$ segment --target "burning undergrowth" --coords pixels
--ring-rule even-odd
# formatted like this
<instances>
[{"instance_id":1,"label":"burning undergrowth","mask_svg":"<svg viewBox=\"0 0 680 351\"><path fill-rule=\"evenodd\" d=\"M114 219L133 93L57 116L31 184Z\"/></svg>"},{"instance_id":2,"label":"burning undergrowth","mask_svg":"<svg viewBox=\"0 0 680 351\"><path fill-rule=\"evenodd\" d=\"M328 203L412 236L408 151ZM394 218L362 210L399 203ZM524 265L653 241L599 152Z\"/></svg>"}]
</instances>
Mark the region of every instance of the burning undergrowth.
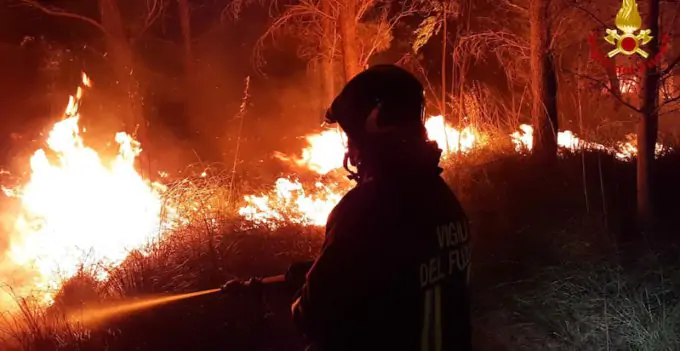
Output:
<instances>
[{"instance_id":1,"label":"burning undergrowth","mask_svg":"<svg viewBox=\"0 0 680 351\"><path fill-rule=\"evenodd\" d=\"M260 193L244 194L235 182L233 171L207 167L199 171L187 172L180 178L173 180L165 173L163 182L146 181L135 168L136 157L142 152L141 145L128 134L116 133L115 140L119 146L118 155L105 161L96 151L85 144L80 125L79 106L85 90L92 82L83 74L82 85L70 100L62 121L55 124L46 140L47 148L36 151L30 160L31 174L26 183L14 188L5 188L6 195L19 199L21 207L16 217L4 261L5 276L14 279L17 271L26 271L10 284L20 296L34 296L39 290L42 303L49 305L62 282L74 276L84 268L100 267L96 274L99 280L106 281L109 270L116 267L133 251L144 253L173 232L223 232L223 219L239 216L242 230L259 227L274 229L283 225L323 226L328 213L353 184L343 175L342 162L346 147L346 137L337 128L306 136L308 145L299 156L276 155L279 160L293 166L295 174L278 178L270 189ZM457 129L448 124L442 116L432 116L425 123L429 136L442 149L445 162L460 161L490 145L490 137L479 132L471 125ZM590 149L610 152L622 159L630 158L635 151L629 142L611 147L581 140L568 130L559 134L558 141L564 150ZM532 131L529 126L521 125L518 130L505 139L513 143L517 153L530 152Z\"/></svg>"},{"instance_id":2,"label":"burning undergrowth","mask_svg":"<svg viewBox=\"0 0 680 351\"><path fill-rule=\"evenodd\" d=\"M25 314L40 318L40 308L62 306L73 289L91 292L85 299L116 299L151 293L209 288L238 273L260 275L276 273L292 261L313 256L322 237L321 232L329 211L352 186L342 169L346 137L335 128L306 136L307 146L297 155L276 154L276 158L292 170L269 184L249 186L228 167L198 164L186 169L181 175L161 174L160 182L149 182L135 170L135 161L142 147L126 133L115 134L121 151L112 159L105 159L85 144L86 134L79 127L78 105L89 82L84 75L83 86L70 102L63 119L55 125L47 140L47 147L32 156L30 177L16 184L5 184L5 193L17 201L18 211L10 215L13 226L0 267L0 280L10 282L13 295L0 302ZM459 190L486 177L489 184L510 183L506 190L495 189L481 197L498 196L517 190L507 179L508 168L489 176L499 158L498 144L519 170L526 165L523 155L531 152L532 128L523 124L516 132L493 135L479 132L473 125L455 128L438 115L426 120L427 133L442 149L447 173L457 178L452 185ZM634 139L610 146L582 140L568 130L557 135L563 158L571 167L570 155L584 150L605 155L613 162L625 163L635 154ZM86 282L79 289L64 284L65 280ZM269 257L253 256L254 252L271 252ZM465 200L476 199L463 190L461 196ZM266 237L268 249L263 249L261 237ZM530 190L524 196L539 194Z\"/></svg>"},{"instance_id":3,"label":"burning undergrowth","mask_svg":"<svg viewBox=\"0 0 680 351\"><path fill-rule=\"evenodd\" d=\"M120 146L118 156L109 160L102 160L97 152L84 144L79 125L78 107L85 87L90 85L89 79L83 74L83 85L71 99L64 114L64 119L54 125L46 140L47 148L36 151L30 159L30 176L26 183L16 188L4 188L5 195L18 199L21 206L16 214L14 226L9 234L9 249L3 254L2 269L3 280L8 281L18 296L33 296L46 305L51 303L53 294L64 280L75 276L83 266L92 267L99 265L105 267L114 266L124 260L130 247L142 247L154 233L163 230L159 217L162 209L161 194L165 188L162 184L146 182L134 168L134 161L141 151L140 145L126 133L116 133L115 140ZM106 270L100 270L96 273L99 279L106 279ZM4 305L8 305L7 300L0 300Z\"/></svg>"}]
</instances>

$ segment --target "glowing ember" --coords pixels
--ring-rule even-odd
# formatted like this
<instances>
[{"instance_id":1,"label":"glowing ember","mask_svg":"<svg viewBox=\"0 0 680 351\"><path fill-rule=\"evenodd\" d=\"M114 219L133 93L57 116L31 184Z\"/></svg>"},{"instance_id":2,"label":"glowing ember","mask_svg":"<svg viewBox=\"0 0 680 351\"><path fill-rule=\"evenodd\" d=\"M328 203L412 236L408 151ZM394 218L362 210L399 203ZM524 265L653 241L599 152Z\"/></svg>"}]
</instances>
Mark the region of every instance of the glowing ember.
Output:
<instances>
[{"instance_id":1,"label":"glowing ember","mask_svg":"<svg viewBox=\"0 0 680 351\"><path fill-rule=\"evenodd\" d=\"M65 113L65 119L55 124L47 140L47 145L53 157L48 157L48 152L41 149L36 151L30 160L31 174L28 183L16 189L7 189L6 194L20 198L21 209L10 238L9 248L2 263L0 277L15 280L11 284L15 293L24 296L38 292L45 303L51 303L54 294L64 280L73 277L81 269L93 270L98 265L109 268L122 262L130 250L142 248L153 237L160 233L161 193L164 189L158 184L150 184L137 173L132 164L141 151L140 145L130 136L124 133L116 133L115 140L120 145L118 154L113 160L103 161L94 149L86 147L80 134L78 108L83 91L80 87L77 94L71 98ZM83 86L89 86L89 79L83 74ZM103 271L97 274L99 279L104 279L106 275Z\"/></svg>"}]
</instances>

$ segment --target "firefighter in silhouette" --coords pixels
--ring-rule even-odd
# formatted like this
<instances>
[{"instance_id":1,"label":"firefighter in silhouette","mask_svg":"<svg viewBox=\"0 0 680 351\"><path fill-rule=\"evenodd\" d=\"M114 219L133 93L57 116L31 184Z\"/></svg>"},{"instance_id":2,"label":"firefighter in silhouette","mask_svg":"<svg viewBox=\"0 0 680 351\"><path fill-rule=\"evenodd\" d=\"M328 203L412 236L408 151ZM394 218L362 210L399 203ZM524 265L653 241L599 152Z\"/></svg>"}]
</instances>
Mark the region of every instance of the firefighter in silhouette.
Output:
<instances>
[{"instance_id":1,"label":"firefighter in silhouette","mask_svg":"<svg viewBox=\"0 0 680 351\"><path fill-rule=\"evenodd\" d=\"M377 65L366 70L351 80L333 102L326 115L326 123L337 123L348 136L348 149L344 165L357 186L345 195L329 216L326 227L326 236L321 253L311 266L297 266L297 273L289 271L287 280L302 283L292 307L292 315L295 323L310 343L308 350L328 351L391 350L419 351L471 350L471 333L468 288L470 254L468 221L456 197L441 177L439 165L441 151L433 141L429 142L424 125L424 91L419 81L407 71L392 65Z\"/></svg>"}]
</instances>

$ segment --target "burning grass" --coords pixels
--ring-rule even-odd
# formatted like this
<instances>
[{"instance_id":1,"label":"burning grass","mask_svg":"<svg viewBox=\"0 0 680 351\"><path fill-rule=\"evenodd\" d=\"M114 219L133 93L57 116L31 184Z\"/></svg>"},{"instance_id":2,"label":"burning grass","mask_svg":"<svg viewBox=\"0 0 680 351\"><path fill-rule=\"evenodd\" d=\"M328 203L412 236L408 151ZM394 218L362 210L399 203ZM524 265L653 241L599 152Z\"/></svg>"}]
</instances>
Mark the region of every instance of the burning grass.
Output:
<instances>
[{"instance_id":1,"label":"burning grass","mask_svg":"<svg viewBox=\"0 0 680 351\"><path fill-rule=\"evenodd\" d=\"M631 259L641 254L653 258L649 251L622 247L616 223L629 210L615 205L621 198L611 188L623 189L625 197L634 194L630 180L633 166L597 152L564 156L555 170L537 174L530 159L508 152L507 156L485 161L453 158L448 160L446 174L467 207L475 227L475 323L486 334L480 340L498 342L485 349L496 350L498 346L523 349L549 348L560 349L618 349L631 347L652 350L677 348L678 292L671 282L677 281L680 264L665 257L652 260ZM89 280L97 299L116 300L167 292L188 292L211 288L232 277L275 274L283 271L290 262L313 257L321 242L321 227L290 224L272 229L267 225L243 227L244 219L228 211L229 205L224 199L231 182L227 173L196 166L192 176L176 182L168 188L172 198L195 204L177 212L190 221L150 247L148 255L132 254L110 273L107 282ZM247 349L249 339L270 339L272 344L294 342L295 334L285 323L285 309L271 306L279 315L260 330L254 316L255 304L206 297L139 313L133 318L117 318L99 328L89 329L65 323L56 312L49 314L40 309L22 308L22 321L7 333L19 350L56 349L100 349L103 344L114 350L144 343L150 347L174 350L223 348ZM679 156L671 154L658 160L661 167L670 167ZM667 181L666 197L677 196L678 189ZM600 189L599 173L608 178L606 189ZM242 189L231 195L237 198L254 190ZM75 294L64 289L55 299L65 301L61 294ZM680 170L669 168L668 181ZM148 328L168 330L173 332L158 333ZM72 306L84 303L81 298L71 302ZM606 217L602 210L603 202L608 204ZM586 175L585 188L582 176L584 164ZM195 332L205 338L189 337ZM589 202L587 213L584 188ZM167 335L191 339L183 341ZM114 335L105 330L118 330Z\"/></svg>"},{"instance_id":2,"label":"burning grass","mask_svg":"<svg viewBox=\"0 0 680 351\"><path fill-rule=\"evenodd\" d=\"M257 307L207 296L103 322L95 329L64 321L63 315L83 308L162 293L180 293L214 288L229 278L279 274L292 262L315 257L320 245L325 217L351 185L340 169L345 137L335 129L307 136L308 145L299 156L277 155L295 171L254 189L245 174L214 165L193 165L179 175L164 175L163 184L144 181L135 170L133 162L140 148L131 138L119 133L120 153L110 165L103 161L80 138L76 112L82 89L73 97L64 117L51 136L67 148L50 146L58 162L50 162L46 152L36 153L31 181L17 193L27 215L16 224L38 223L16 227L20 245L13 242L8 256L21 273L31 273L15 293L15 313L0 323L0 341L17 350L126 349L145 344L148 348L173 350L225 348L246 350L253 339L266 339L273 343L292 344L296 334L289 327L286 305L269 328L262 330ZM631 225L634 186L633 143L623 142L610 146L582 140L566 130L559 135L561 159L552 167L536 164L530 154L531 129L523 125L518 132L481 133L472 126L456 129L436 115L427 120L428 135L444 150L445 177L456 191L471 218L475 234L473 258L477 325L490 326L484 340L497 340L507 347L536 349L538 339L554 342L550 347L567 349L587 345L614 345L644 348L678 344L671 332L678 299L669 294L663 295L663 308L649 305L649 291L667 291L666 280L650 281L644 297L637 288L608 291L614 276L620 287L639 287L638 273L659 269L649 266L620 263L619 243ZM680 191L675 181L680 174L677 151L659 147L657 194L661 203L675 204ZM27 263L40 263L45 256L66 265L66 275L55 275L48 265L31 266ZM92 256L81 256L53 249L92 246ZM500 324L488 323L489 313L512 316ZM523 341L503 338L502 330L517 330ZM678 207L664 207L660 213L670 219ZM496 290L497 286L517 281L530 282ZM39 295L26 294L26 288L43 288ZM599 317L602 298L607 301L604 317ZM81 221L84 213L98 214ZM606 266L610 275L597 268ZM498 301L510 301L498 308Z\"/></svg>"}]
</instances>

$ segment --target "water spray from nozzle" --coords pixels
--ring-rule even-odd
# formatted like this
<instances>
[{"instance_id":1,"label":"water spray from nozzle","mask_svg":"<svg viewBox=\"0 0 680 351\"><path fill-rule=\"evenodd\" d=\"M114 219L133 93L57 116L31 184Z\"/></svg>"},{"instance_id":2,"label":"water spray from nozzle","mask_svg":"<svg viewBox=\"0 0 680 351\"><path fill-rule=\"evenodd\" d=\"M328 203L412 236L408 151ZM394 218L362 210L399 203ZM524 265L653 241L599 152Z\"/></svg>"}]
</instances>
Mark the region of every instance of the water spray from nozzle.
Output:
<instances>
[{"instance_id":1,"label":"water spray from nozzle","mask_svg":"<svg viewBox=\"0 0 680 351\"><path fill-rule=\"evenodd\" d=\"M87 309L74 313L69 314L68 321L75 322L85 325L98 322L103 321L109 318L140 310L146 309L167 303L186 299L205 295L218 292L222 290L218 288L189 293L171 295L167 296L155 297L117 304L110 306Z\"/></svg>"},{"instance_id":2,"label":"water spray from nozzle","mask_svg":"<svg viewBox=\"0 0 680 351\"><path fill-rule=\"evenodd\" d=\"M263 284L281 284L286 282L285 275L279 275L265 278L252 278L246 281L234 280L230 281L218 288L189 293L180 294L142 299L134 301L122 302L117 304L101 307L94 307L79 311L75 313L71 313L67 316L69 321L85 325L100 322L110 318L137 311L154 307L162 304L215 293L220 292L232 295L238 295L251 292L259 291Z\"/></svg>"}]
</instances>

